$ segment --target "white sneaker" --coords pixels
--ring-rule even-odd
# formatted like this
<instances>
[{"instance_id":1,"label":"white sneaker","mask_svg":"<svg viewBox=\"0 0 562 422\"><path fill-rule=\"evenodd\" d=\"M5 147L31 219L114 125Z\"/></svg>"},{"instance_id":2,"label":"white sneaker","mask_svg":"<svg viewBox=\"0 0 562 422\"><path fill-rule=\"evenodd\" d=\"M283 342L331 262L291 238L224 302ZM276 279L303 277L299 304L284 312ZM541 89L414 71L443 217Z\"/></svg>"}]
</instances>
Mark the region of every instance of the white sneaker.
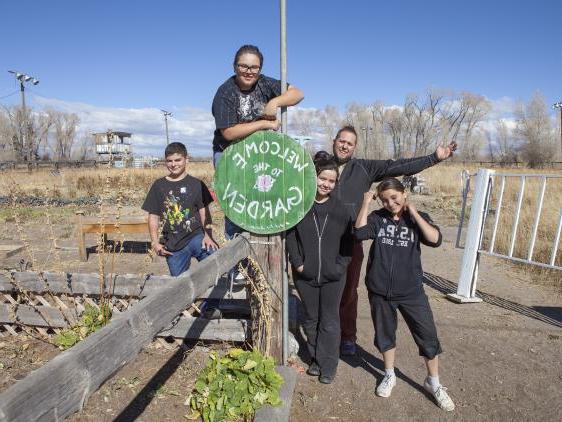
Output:
<instances>
[{"instance_id":1,"label":"white sneaker","mask_svg":"<svg viewBox=\"0 0 562 422\"><path fill-rule=\"evenodd\" d=\"M377 387L376 390L376 395L380 397L384 397L386 398L390 396L392 391L392 390L396 384L396 376L394 375L385 375L383 379Z\"/></svg>"},{"instance_id":2,"label":"white sneaker","mask_svg":"<svg viewBox=\"0 0 562 422\"><path fill-rule=\"evenodd\" d=\"M435 392L433 388L429 383L427 378L424 383L424 387L434 398L440 408L446 411L454 411L455 407L454 403L448 394L446 388L440 385Z\"/></svg>"}]
</instances>

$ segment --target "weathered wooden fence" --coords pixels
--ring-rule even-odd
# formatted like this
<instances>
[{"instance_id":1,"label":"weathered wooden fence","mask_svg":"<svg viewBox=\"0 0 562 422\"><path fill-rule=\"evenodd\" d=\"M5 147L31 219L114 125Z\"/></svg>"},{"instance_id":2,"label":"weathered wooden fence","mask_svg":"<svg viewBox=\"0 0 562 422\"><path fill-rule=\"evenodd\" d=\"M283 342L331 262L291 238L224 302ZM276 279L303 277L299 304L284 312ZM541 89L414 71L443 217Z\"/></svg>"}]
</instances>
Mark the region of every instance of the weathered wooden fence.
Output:
<instances>
[{"instance_id":1,"label":"weathered wooden fence","mask_svg":"<svg viewBox=\"0 0 562 422\"><path fill-rule=\"evenodd\" d=\"M167 276L144 278L134 275L116 276L114 291L126 295L146 295L143 300L130 309L114 316L110 323L15 384L0 395L0 421L20 421L59 420L82 408L90 395L96 391L112 374L135 358L142 348L149 344L157 334L167 327L183 310L212 286L221 275L252 252L246 235L236 238L214 254L177 278ZM78 274L63 276L45 273L42 279L21 273L19 281L38 290L52 291L56 289L72 295L86 290L84 280L87 275ZM4 288L10 288L5 283L14 284L8 280L0 280ZM142 291L138 291L138 285L143 286Z\"/></svg>"}]
</instances>

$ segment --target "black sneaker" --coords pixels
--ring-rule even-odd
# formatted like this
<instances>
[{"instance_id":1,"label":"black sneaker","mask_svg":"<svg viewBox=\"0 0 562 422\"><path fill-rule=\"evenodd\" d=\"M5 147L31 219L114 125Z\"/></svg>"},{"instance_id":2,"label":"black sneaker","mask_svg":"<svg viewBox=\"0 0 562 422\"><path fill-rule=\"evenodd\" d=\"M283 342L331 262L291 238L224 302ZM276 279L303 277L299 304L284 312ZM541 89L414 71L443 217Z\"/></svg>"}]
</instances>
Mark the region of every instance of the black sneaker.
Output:
<instances>
[{"instance_id":1,"label":"black sneaker","mask_svg":"<svg viewBox=\"0 0 562 422\"><path fill-rule=\"evenodd\" d=\"M356 343L354 341L344 340L341 342L340 349L340 355L343 356L355 356L357 351L356 347Z\"/></svg>"},{"instance_id":2,"label":"black sneaker","mask_svg":"<svg viewBox=\"0 0 562 422\"><path fill-rule=\"evenodd\" d=\"M333 381L335 377L336 376L321 375L319 378L319 382L323 384L331 384Z\"/></svg>"},{"instance_id":3,"label":"black sneaker","mask_svg":"<svg viewBox=\"0 0 562 422\"><path fill-rule=\"evenodd\" d=\"M319 376L321 372L320 373L320 368L316 362L313 362L309 367L307 371L307 374L311 376Z\"/></svg>"}]
</instances>

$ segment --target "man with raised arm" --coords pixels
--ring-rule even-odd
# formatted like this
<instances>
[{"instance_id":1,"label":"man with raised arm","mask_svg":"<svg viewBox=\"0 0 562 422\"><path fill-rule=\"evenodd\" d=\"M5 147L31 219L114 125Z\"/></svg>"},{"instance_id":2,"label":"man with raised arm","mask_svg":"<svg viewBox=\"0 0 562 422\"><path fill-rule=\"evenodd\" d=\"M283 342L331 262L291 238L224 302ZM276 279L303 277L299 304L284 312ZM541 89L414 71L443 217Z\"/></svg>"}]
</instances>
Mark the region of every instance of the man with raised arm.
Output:
<instances>
[{"instance_id":1,"label":"man with raised arm","mask_svg":"<svg viewBox=\"0 0 562 422\"><path fill-rule=\"evenodd\" d=\"M379 160L357 159L352 157L357 145L357 134L354 126L344 126L338 131L333 143L333 154L339 166L339 181L334 190L333 194L348 207L354 220L362 204L364 192L368 191L373 183L380 181L384 178L416 174L452 156L457 146L453 141L445 147L439 146L433 154L408 159L388 160ZM353 246L353 256L347 270L346 284L340 305L341 342L340 349L341 354L345 356L356 355L356 327L358 296L357 291L363 257L363 250L360 242L355 242Z\"/></svg>"}]
</instances>

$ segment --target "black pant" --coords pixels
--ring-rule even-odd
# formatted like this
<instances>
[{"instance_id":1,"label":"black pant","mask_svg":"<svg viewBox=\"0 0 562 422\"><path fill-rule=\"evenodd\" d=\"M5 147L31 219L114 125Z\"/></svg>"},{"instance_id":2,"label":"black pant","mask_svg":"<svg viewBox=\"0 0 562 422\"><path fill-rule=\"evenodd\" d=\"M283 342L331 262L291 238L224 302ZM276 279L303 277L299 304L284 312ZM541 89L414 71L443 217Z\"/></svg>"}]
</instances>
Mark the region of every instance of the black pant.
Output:
<instances>
[{"instance_id":1,"label":"black pant","mask_svg":"<svg viewBox=\"0 0 562 422\"><path fill-rule=\"evenodd\" d=\"M336 372L339 359L340 329L339 307L345 283L344 279L337 282L328 282L319 286L313 285L308 281L296 279L295 284L304 306L305 314L305 319L303 326L307 339L308 350L313 360L317 362L323 376L334 377Z\"/></svg>"},{"instance_id":2,"label":"black pant","mask_svg":"<svg viewBox=\"0 0 562 422\"><path fill-rule=\"evenodd\" d=\"M374 294L369 292L369 300L371 307L371 314L375 329L375 345L381 353L393 349L396 345L397 313L399 309L418 347L420 356L432 359L442 352L435 325L432 312L426 294L423 292L412 297L401 299L392 299L388 300L386 297Z\"/></svg>"}]
</instances>

